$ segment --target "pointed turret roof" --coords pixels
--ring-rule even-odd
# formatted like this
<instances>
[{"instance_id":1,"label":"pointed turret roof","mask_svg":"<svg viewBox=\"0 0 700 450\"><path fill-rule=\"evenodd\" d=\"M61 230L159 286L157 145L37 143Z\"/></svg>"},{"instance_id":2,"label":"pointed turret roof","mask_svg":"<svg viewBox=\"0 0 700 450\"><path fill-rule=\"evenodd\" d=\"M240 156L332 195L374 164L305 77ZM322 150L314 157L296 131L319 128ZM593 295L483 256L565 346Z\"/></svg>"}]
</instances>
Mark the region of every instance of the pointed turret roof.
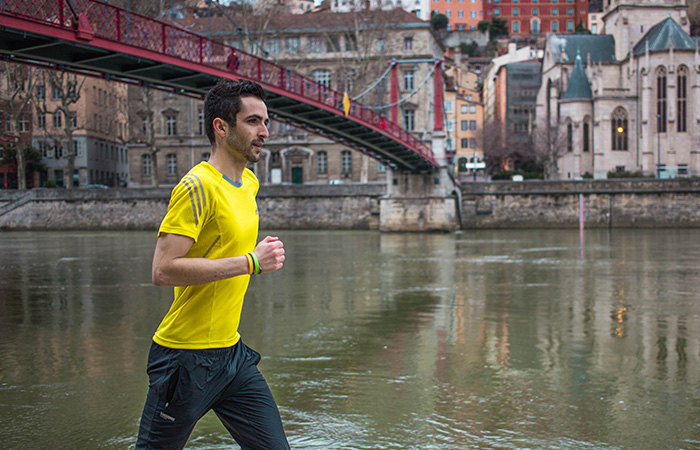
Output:
<instances>
[{"instance_id":1,"label":"pointed turret roof","mask_svg":"<svg viewBox=\"0 0 700 450\"><path fill-rule=\"evenodd\" d=\"M695 50L696 40L689 36L689 35L670 15L666 19L650 28L643 38L635 45L633 53L636 55L645 54L648 42L649 52L670 50L671 42L674 50Z\"/></svg>"},{"instance_id":2,"label":"pointed turret roof","mask_svg":"<svg viewBox=\"0 0 700 450\"><path fill-rule=\"evenodd\" d=\"M566 91L561 100L591 100L593 96L589 81L583 67L580 52L577 52L573 71L569 79Z\"/></svg>"}]
</instances>

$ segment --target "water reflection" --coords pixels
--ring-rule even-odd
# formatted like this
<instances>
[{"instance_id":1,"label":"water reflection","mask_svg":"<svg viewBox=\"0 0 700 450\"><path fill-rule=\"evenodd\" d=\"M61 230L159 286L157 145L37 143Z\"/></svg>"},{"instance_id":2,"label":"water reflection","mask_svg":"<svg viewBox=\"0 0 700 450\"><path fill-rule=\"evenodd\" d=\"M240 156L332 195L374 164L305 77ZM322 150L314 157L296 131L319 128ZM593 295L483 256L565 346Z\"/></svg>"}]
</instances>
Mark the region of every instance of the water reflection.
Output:
<instances>
[{"instance_id":1,"label":"water reflection","mask_svg":"<svg viewBox=\"0 0 700 450\"><path fill-rule=\"evenodd\" d=\"M583 242L578 230L514 231L499 230L433 235L356 232L279 232L287 247L288 258L284 270L253 279L246 302L242 330L245 341L265 355L261 366L277 398L294 449L487 449L498 448L617 449L700 448L700 277L697 272L700 249L699 231L687 230L586 230ZM154 243L154 233L0 233L0 440L6 448L124 449L133 444L146 387L145 362L149 339L173 297L170 291L150 285L150 260ZM214 416L208 416L197 426L188 449L230 448L232 442Z\"/></svg>"}]
</instances>

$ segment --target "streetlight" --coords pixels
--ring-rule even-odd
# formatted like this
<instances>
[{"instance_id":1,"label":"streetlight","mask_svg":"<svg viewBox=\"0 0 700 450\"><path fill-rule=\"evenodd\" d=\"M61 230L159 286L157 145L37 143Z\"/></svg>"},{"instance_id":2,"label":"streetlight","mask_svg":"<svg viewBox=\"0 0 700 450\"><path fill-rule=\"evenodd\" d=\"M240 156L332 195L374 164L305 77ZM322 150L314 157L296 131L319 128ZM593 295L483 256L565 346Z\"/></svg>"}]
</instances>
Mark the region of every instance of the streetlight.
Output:
<instances>
[{"instance_id":1,"label":"streetlight","mask_svg":"<svg viewBox=\"0 0 700 450\"><path fill-rule=\"evenodd\" d=\"M661 116L662 115L658 114L656 115L657 119L657 156L656 177L657 179L660 178L660 169L661 165L660 154L660 138L661 126L660 128L661 122Z\"/></svg>"}]
</instances>

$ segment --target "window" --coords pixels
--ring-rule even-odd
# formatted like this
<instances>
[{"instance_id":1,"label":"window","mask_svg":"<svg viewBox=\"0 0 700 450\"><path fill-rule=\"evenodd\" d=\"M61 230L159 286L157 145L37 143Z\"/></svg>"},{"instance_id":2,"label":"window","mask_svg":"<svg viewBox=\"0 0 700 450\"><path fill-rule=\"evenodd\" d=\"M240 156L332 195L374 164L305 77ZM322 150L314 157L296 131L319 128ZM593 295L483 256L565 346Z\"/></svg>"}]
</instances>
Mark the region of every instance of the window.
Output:
<instances>
[{"instance_id":1,"label":"window","mask_svg":"<svg viewBox=\"0 0 700 450\"><path fill-rule=\"evenodd\" d=\"M384 52L386 48L386 43L384 39L377 39L376 43L377 45L377 52Z\"/></svg>"},{"instance_id":2,"label":"window","mask_svg":"<svg viewBox=\"0 0 700 450\"><path fill-rule=\"evenodd\" d=\"M452 101L445 101L444 106L444 112L450 114L454 112L454 102Z\"/></svg>"},{"instance_id":3,"label":"window","mask_svg":"<svg viewBox=\"0 0 700 450\"><path fill-rule=\"evenodd\" d=\"M469 127L469 121L465 120L462 120L460 123L460 129L463 131L467 131Z\"/></svg>"},{"instance_id":4,"label":"window","mask_svg":"<svg viewBox=\"0 0 700 450\"><path fill-rule=\"evenodd\" d=\"M143 154L142 157L142 175L145 176L150 176L151 174L151 155L149 154Z\"/></svg>"},{"instance_id":5,"label":"window","mask_svg":"<svg viewBox=\"0 0 700 450\"><path fill-rule=\"evenodd\" d=\"M299 38L297 37L287 37L286 40L286 53L290 54L294 54L298 53L299 49Z\"/></svg>"},{"instance_id":6,"label":"window","mask_svg":"<svg viewBox=\"0 0 700 450\"><path fill-rule=\"evenodd\" d=\"M404 37L404 51L412 51L413 49L413 41L412 37Z\"/></svg>"},{"instance_id":7,"label":"window","mask_svg":"<svg viewBox=\"0 0 700 450\"><path fill-rule=\"evenodd\" d=\"M463 10L459 10L458 13L458 18L463 18Z\"/></svg>"},{"instance_id":8,"label":"window","mask_svg":"<svg viewBox=\"0 0 700 450\"><path fill-rule=\"evenodd\" d=\"M314 70L312 74L313 79L318 83L328 88L330 87L331 78L331 74L330 70L324 69Z\"/></svg>"},{"instance_id":9,"label":"window","mask_svg":"<svg viewBox=\"0 0 700 450\"><path fill-rule=\"evenodd\" d=\"M495 8L494 11L494 15L499 16L500 16L500 8Z\"/></svg>"},{"instance_id":10,"label":"window","mask_svg":"<svg viewBox=\"0 0 700 450\"><path fill-rule=\"evenodd\" d=\"M332 53L339 52L340 50L340 41L339 36L328 36L327 41L327 51L328 53Z\"/></svg>"},{"instance_id":11,"label":"window","mask_svg":"<svg viewBox=\"0 0 700 450\"><path fill-rule=\"evenodd\" d=\"M78 127L77 124L77 112L73 111L69 113L70 126L73 130L74 129Z\"/></svg>"},{"instance_id":12,"label":"window","mask_svg":"<svg viewBox=\"0 0 700 450\"><path fill-rule=\"evenodd\" d=\"M387 171L387 167L383 164L378 162L377 165L377 172L380 173L384 173Z\"/></svg>"},{"instance_id":13,"label":"window","mask_svg":"<svg viewBox=\"0 0 700 450\"><path fill-rule=\"evenodd\" d=\"M574 10L570 8L568 9L567 10L567 15L569 16L573 16L574 14L573 12Z\"/></svg>"},{"instance_id":14,"label":"window","mask_svg":"<svg viewBox=\"0 0 700 450\"><path fill-rule=\"evenodd\" d=\"M405 110L404 113L404 126L405 130L410 131L414 131L415 129L415 111L413 110Z\"/></svg>"},{"instance_id":15,"label":"window","mask_svg":"<svg viewBox=\"0 0 700 450\"><path fill-rule=\"evenodd\" d=\"M37 127L40 129L45 129L46 127L46 117L45 113L41 112L39 113L37 113Z\"/></svg>"},{"instance_id":16,"label":"window","mask_svg":"<svg viewBox=\"0 0 700 450\"><path fill-rule=\"evenodd\" d=\"M467 138L461 138L460 143L460 147L464 149L469 147L469 139Z\"/></svg>"},{"instance_id":17,"label":"window","mask_svg":"<svg viewBox=\"0 0 700 450\"><path fill-rule=\"evenodd\" d=\"M572 21L567 21L567 31L569 32L573 32L574 30L574 22Z\"/></svg>"},{"instance_id":18,"label":"window","mask_svg":"<svg viewBox=\"0 0 700 450\"><path fill-rule=\"evenodd\" d=\"M469 145L471 149L475 149L476 147L476 138L470 138L469 141Z\"/></svg>"},{"instance_id":19,"label":"window","mask_svg":"<svg viewBox=\"0 0 700 450\"><path fill-rule=\"evenodd\" d=\"M460 110L462 114L464 114L468 113L468 105L461 105L461 106Z\"/></svg>"},{"instance_id":20,"label":"window","mask_svg":"<svg viewBox=\"0 0 700 450\"><path fill-rule=\"evenodd\" d=\"M357 40L355 35L349 34L345 36L345 51L357 51Z\"/></svg>"},{"instance_id":21,"label":"window","mask_svg":"<svg viewBox=\"0 0 700 450\"><path fill-rule=\"evenodd\" d=\"M37 100L44 100L46 92L45 91L45 85L41 84L36 86L36 94Z\"/></svg>"},{"instance_id":22,"label":"window","mask_svg":"<svg viewBox=\"0 0 700 450\"><path fill-rule=\"evenodd\" d=\"M573 152L573 126L572 122L568 121L566 125L566 139L567 151L569 152Z\"/></svg>"},{"instance_id":23,"label":"window","mask_svg":"<svg viewBox=\"0 0 700 450\"><path fill-rule=\"evenodd\" d=\"M281 53L281 43L280 39L279 39L274 38L269 40L267 46L267 50L269 54L277 54Z\"/></svg>"},{"instance_id":24,"label":"window","mask_svg":"<svg viewBox=\"0 0 700 450\"><path fill-rule=\"evenodd\" d=\"M618 106L614 111L611 117L612 146L612 150L621 151L625 151L628 149L627 144L627 137L628 121L627 114L624 108Z\"/></svg>"},{"instance_id":25,"label":"window","mask_svg":"<svg viewBox=\"0 0 700 450\"><path fill-rule=\"evenodd\" d=\"M656 86L657 108L657 132L667 132L667 73L665 67L661 66L656 71L656 75L657 81Z\"/></svg>"},{"instance_id":26,"label":"window","mask_svg":"<svg viewBox=\"0 0 700 450\"><path fill-rule=\"evenodd\" d=\"M539 20L535 18L531 22L531 27L532 33L539 33L540 31L540 24Z\"/></svg>"},{"instance_id":27,"label":"window","mask_svg":"<svg viewBox=\"0 0 700 450\"><path fill-rule=\"evenodd\" d=\"M471 114L475 114L476 112L476 105L469 105L469 113Z\"/></svg>"},{"instance_id":28,"label":"window","mask_svg":"<svg viewBox=\"0 0 700 450\"><path fill-rule=\"evenodd\" d=\"M328 170L328 161L327 152L325 151L319 151L317 155L317 172L320 174L326 174Z\"/></svg>"},{"instance_id":29,"label":"window","mask_svg":"<svg viewBox=\"0 0 700 450\"><path fill-rule=\"evenodd\" d=\"M538 16L539 12L538 8L534 8L532 11L532 15L534 16Z\"/></svg>"},{"instance_id":30,"label":"window","mask_svg":"<svg viewBox=\"0 0 700 450\"><path fill-rule=\"evenodd\" d=\"M57 111L53 113L53 127L56 128L61 128L62 124L62 120L60 111Z\"/></svg>"},{"instance_id":31,"label":"window","mask_svg":"<svg viewBox=\"0 0 700 450\"><path fill-rule=\"evenodd\" d=\"M470 13L470 17L473 19L477 18L476 17L476 11L474 10L473 9Z\"/></svg>"},{"instance_id":32,"label":"window","mask_svg":"<svg viewBox=\"0 0 700 450\"><path fill-rule=\"evenodd\" d=\"M18 122L19 132L25 132L29 131L29 125L30 121L28 116L27 115L23 115L18 118Z\"/></svg>"},{"instance_id":33,"label":"window","mask_svg":"<svg viewBox=\"0 0 700 450\"><path fill-rule=\"evenodd\" d=\"M59 100L60 98L60 91L57 86L52 86L52 94L51 99L54 100Z\"/></svg>"},{"instance_id":34,"label":"window","mask_svg":"<svg viewBox=\"0 0 700 450\"><path fill-rule=\"evenodd\" d=\"M520 31L520 25L518 21L514 21L512 24L512 32L517 33L521 32Z\"/></svg>"},{"instance_id":35,"label":"window","mask_svg":"<svg viewBox=\"0 0 700 450\"><path fill-rule=\"evenodd\" d=\"M350 151L346 150L341 152L341 172L344 174L348 174L352 172L352 155Z\"/></svg>"},{"instance_id":36,"label":"window","mask_svg":"<svg viewBox=\"0 0 700 450\"><path fill-rule=\"evenodd\" d=\"M177 133L177 119L175 115L167 115L166 118L166 133L164 133L168 136L175 136Z\"/></svg>"},{"instance_id":37,"label":"window","mask_svg":"<svg viewBox=\"0 0 700 450\"><path fill-rule=\"evenodd\" d=\"M552 25L551 23L552 28L552 32L558 32L558 22L556 21L552 21Z\"/></svg>"},{"instance_id":38,"label":"window","mask_svg":"<svg viewBox=\"0 0 700 450\"><path fill-rule=\"evenodd\" d=\"M476 130L477 128L477 124L476 120L470 120L469 123L469 129L472 130Z\"/></svg>"},{"instance_id":39,"label":"window","mask_svg":"<svg viewBox=\"0 0 700 450\"><path fill-rule=\"evenodd\" d=\"M199 108L198 111L198 133L199 135L203 135L206 133L205 132L204 112L203 108Z\"/></svg>"},{"instance_id":40,"label":"window","mask_svg":"<svg viewBox=\"0 0 700 450\"><path fill-rule=\"evenodd\" d=\"M519 8L514 8L512 14L513 12L513 16L519 16Z\"/></svg>"},{"instance_id":41,"label":"window","mask_svg":"<svg viewBox=\"0 0 700 450\"><path fill-rule=\"evenodd\" d=\"M454 128L454 121L451 119L447 119L445 122L445 131L450 132L452 132Z\"/></svg>"},{"instance_id":42,"label":"window","mask_svg":"<svg viewBox=\"0 0 700 450\"><path fill-rule=\"evenodd\" d=\"M583 152L589 152L590 150L590 124L588 120L584 120L583 127L583 134L582 138L583 148Z\"/></svg>"},{"instance_id":43,"label":"window","mask_svg":"<svg viewBox=\"0 0 700 450\"><path fill-rule=\"evenodd\" d=\"M319 53L323 52L323 47L321 39L317 37L310 37L309 40L309 52L312 53Z\"/></svg>"},{"instance_id":44,"label":"window","mask_svg":"<svg viewBox=\"0 0 700 450\"><path fill-rule=\"evenodd\" d=\"M592 24L591 26L591 30L592 34L597 34L597 24Z\"/></svg>"},{"instance_id":45,"label":"window","mask_svg":"<svg viewBox=\"0 0 700 450\"><path fill-rule=\"evenodd\" d=\"M687 132L687 90L688 68L685 66L680 66L677 71L677 132Z\"/></svg>"},{"instance_id":46,"label":"window","mask_svg":"<svg viewBox=\"0 0 700 450\"><path fill-rule=\"evenodd\" d=\"M176 176L177 174L177 156L175 153L171 153L166 156L167 171L167 175L170 176Z\"/></svg>"},{"instance_id":47,"label":"window","mask_svg":"<svg viewBox=\"0 0 700 450\"><path fill-rule=\"evenodd\" d=\"M141 125L141 134L145 136L148 136L150 131L149 121L148 117L144 117L146 118L142 118ZM97 120L97 116L95 116L95 125L96 129L98 127Z\"/></svg>"},{"instance_id":48,"label":"window","mask_svg":"<svg viewBox=\"0 0 700 450\"><path fill-rule=\"evenodd\" d=\"M554 16L558 16L558 10L557 8L553 8L552 11L552 15Z\"/></svg>"},{"instance_id":49,"label":"window","mask_svg":"<svg viewBox=\"0 0 700 450\"><path fill-rule=\"evenodd\" d=\"M414 72L412 71L406 71L403 76L404 84L404 90L408 91L412 91L414 88Z\"/></svg>"},{"instance_id":50,"label":"window","mask_svg":"<svg viewBox=\"0 0 700 450\"><path fill-rule=\"evenodd\" d=\"M446 10L445 12L445 16L448 18L451 18L451 10Z\"/></svg>"}]
</instances>

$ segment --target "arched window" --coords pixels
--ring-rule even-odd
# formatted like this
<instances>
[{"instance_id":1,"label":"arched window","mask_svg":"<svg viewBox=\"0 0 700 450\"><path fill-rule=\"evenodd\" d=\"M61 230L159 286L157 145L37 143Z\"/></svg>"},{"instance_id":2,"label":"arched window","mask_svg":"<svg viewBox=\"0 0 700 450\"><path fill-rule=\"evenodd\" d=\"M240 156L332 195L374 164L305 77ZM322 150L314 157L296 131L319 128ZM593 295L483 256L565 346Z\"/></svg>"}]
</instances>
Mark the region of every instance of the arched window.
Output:
<instances>
[{"instance_id":1,"label":"arched window","mask_svg":"<svg viewBox=\"0 0 700 450\"><path fill-rule=\"evenodd\" d=\"M677 71L677 132L687 132L687 90L688 68L685 66L680 66Z\"/></svg>"},{"instance_id":2,"label":"arched window","mask_svg":"<svg viewBox=\"0 0 700 450\"><path fill-rule=\"evenodd\" d=\"M612 143L612 150L623 151L628 150L628 118L626 110L622 107L618 107L614 111L611 117Z\"/></svg>"},{"instance_id":3,"label":"arched window","mask_svg":"<svg viewBox=\"0 0 700 450\"><path fill-rule=\"evenodd\" d=\"M569 152L573 152L573 125L572 123L568 118L565 123L566 123L566 141L567 151Z\"/></svg>"},{"instance_id":4,"label":"arched window","mask_svg":"<svg viewBox=\"0 0 700 450\"><path fill-rule=\"evenodd\" d=\"M667 132L667 72L665 67L661 66L656 71L656 77L657 81L656 85L657 111L657 132Z\"/></svg>"},{"instance_id":5,"label":"arched window","mask_svg":"<svg viewBox=\"0 0 700 450\"><path fill-rule=\"evenodd\" d=\"M583 152L590 152L590 117L586 116L583 123L582 140L582 148Z\"/></svg>"}]
</instances>

